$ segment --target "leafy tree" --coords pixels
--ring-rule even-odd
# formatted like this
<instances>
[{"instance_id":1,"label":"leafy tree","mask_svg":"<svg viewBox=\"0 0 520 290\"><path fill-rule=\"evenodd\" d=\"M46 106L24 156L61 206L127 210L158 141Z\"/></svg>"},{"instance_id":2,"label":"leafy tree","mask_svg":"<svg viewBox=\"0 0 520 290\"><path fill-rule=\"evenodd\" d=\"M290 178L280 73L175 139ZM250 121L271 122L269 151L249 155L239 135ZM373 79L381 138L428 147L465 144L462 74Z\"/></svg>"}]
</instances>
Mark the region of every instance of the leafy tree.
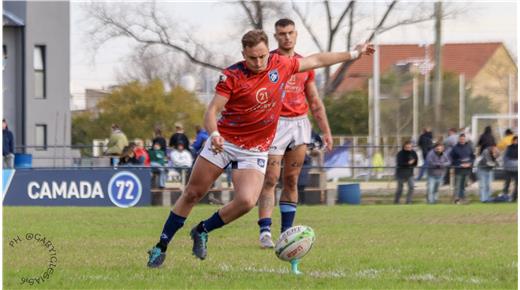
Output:
<instances>
[{"instance_id":1,"label":"leafy tree","mask_svg":"<svg viewBox=\"0 0 520 290\"><path fill-rule=\"evenodd\" d=\"M135 81L122 85L116 88L99 102L97 108L100 113L90 112L83 112L73 117L72 138L73 144L92 144L92 139L103 139L109 137L111 124L117 123L130 139L134 138L153 139L153 128L160 127L166 139L175 131L175 122L183 123L187 136L194 136L194 126L202 124L205 107L194 94L178 86L167 92L161 80L155 80L148 83L143 83Z\"/></svg>"},{"instance_id":2,"label":"leafy tree","mask_svg":"<svg viewBox=\"0 0 520 290\"><path fill-rule=\"evenodd\" d=\"M330 126L333 134L338 135L368 135L368 95L366 91L358 90L360 91L354 91L335 98L335 96L324 99L324 104L326 108Z\"/></svg>"}]
</instances>

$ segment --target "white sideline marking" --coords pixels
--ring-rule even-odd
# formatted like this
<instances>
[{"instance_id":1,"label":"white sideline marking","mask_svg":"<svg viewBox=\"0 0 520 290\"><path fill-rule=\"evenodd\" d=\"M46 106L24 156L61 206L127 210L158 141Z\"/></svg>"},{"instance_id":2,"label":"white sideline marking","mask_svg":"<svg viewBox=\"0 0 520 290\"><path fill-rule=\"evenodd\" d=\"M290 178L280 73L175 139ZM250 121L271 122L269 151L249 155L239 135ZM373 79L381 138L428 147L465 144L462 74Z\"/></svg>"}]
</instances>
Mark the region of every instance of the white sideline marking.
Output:
<instances>
[{"instance_id":1,"label":"white sideline marking","mask_svg":"<svg viewBox=\"0 0 520 290\"><path fill-rule=\"evenodd\" d=\"M444 275L442 276L436 276L430 273L423 273L421 274L415 274L404 277L405 280L410 281L437 282L459 282L473 284L482 284L485 280L477 278L469 278L467 279L459 277L452 277ZM285 268L275 268L263 267L249 266L242 268L235 268L229 264L221 263L219 265L219 269L224 272L240 272L261 273L290 274L289 267ZM399 275L402 271L398 269L377 269L369 268L353 273L353 276L363 279L377 279L382 273L387 273ZM305 271L304 275L316 278L344 278L350 276L344 270L333 270L331 271Z\"/></svg>"}]
</instances>

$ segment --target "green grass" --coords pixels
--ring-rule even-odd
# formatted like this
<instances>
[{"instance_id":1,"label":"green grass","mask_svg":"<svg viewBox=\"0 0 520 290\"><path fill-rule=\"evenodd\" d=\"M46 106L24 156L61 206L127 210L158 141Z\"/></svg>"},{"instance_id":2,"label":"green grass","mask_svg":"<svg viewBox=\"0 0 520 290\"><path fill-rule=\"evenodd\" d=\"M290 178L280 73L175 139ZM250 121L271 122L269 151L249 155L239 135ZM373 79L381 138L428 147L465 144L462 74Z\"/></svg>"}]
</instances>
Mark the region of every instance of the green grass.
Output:
<instances>
[{"instance_id":1,"label":"green grass","mask_svg":"<svg viewBox=\"0 0 520 290\"><path fill-rule=\"evenodd\" d=\"M32 207L4 207L3 283L5 288L145 288L149 289L168 288L228 289L247 288L254 289L377 288L381 289L396 288L414 289L441 288L486 288L517 289L517 206L510 204L473 204L465 206L446 205L380 206L302 206L298 208L297 223L312 226L318 237L312 250L302 261L300 269L307 274L300 276L288 274L289 264L278 260L272 251L258 249L257 243L256 210L230 225L210 234L208 259L199 262L191 254L191 241L187 235L192 226L216 210L214 206L198 206L170 246L165 264L159 269L146 269L147 251L157 240L168 212L167 208L156 207L121 209L114 208ZM39 232L56 246L58 261L55 271L48 280L39 285L19 285L22 277L33 276L44 271L49 257L42 247L25 240L25 233ZM9 241L18 234L24 241L10 248ZM275 214L274 223L278 229L279 215Z\"/></svg>"}]
</instances>

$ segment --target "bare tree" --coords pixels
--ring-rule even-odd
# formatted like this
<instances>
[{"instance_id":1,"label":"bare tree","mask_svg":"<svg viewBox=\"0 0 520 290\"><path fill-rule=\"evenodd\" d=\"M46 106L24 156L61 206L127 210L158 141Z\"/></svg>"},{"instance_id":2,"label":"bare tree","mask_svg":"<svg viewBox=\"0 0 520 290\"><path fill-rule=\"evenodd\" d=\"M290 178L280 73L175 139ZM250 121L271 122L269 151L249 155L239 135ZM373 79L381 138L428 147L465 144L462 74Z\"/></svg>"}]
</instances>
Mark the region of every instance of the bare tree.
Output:
<instances>
[{"instance_id":1,"label":"bare tree","mask_svg":"<svg viewBox=\"0 0 520 290\"><path fill-rule=\"evenodd\" d=\"M199 75L201 72L201 66L194 66L189 60L180 58L178 53L165 48L155 47L145 49L136 50L135 53L128 57L123 66L118 69L117 75L120 82L127 82L135 80L149 82L156 79L160 79L171 88L178 85L183 76L190 75Z\"/></svg>"},{"instance_id":2,"label":"bare tree","mask_svg":"<svg viewBox=\"0 0 520 290\"><path fill-rule=\"evenodd\" d=\"M263 29L264 27L265 20L273 17L282 15L285 10L285 5L281 2L259 1L240 1L236 3L241 6L246 15L247 23L250 26L254 29Z\"/></svg>"},{"instance_id":3,"label":"bare tree","mask_svg":"<svg viewBox=\"0 0 520 290\"><path fill-rule=\"evenodd\" d=\"M348 19L348 31L346 35L346 50L352 49L352 37L355 27L356 18L359 13L354 9L357 2L354 0L350 0L337 16L332 15L329 0L325 0L322 4L325 11L327 22L327 29L328 37L325 45L322 45L318 39L319 33L314 30L310 24L309 16L302 11L300 3L293 1L292 8L301 21L313 40L314 43L320 51L331 51L335 40L339 34L340 29L344 24L347 17ZM390 3L372 31L371 35L365 41L371 41L376 34L380 35L395 28L407 25L411 25L433 20L435 15L430 3L417 3L410 9L410 2L406 2L406 6L398 7L398 0L395 0ZM335 91L343 79L352 62L347 62L342 64L334 76L331 75L329 70L325 70L325 81L326 79L325 95L328 95ZM454 17L461 13L461 9L452 8L444 10L443 18L447 18ZM403 9L402 12L392 18L392 22L390 22L389 17L391 11ZM335 17L337 19L334 24Z\"/></svg>"},{"instance_id":4,"label":"bare tree","mask_svg":"<svg viewBox=\"0 0 520 290\"><path fill-rule=\"evenodd\" d=\"M334 23L330 5L329 1L324 1L323 4L326 13L327 25L328 36L325 47L322 45L318 39L318 35L314 30L311 25L306 13L304 13L294 0L292 2L292 7L294 11L303 24L305 28L309 33L314 43L321 52L327 51L331 51L334 43L334 41L343 22L349 11L351 11L350 18L354 17L353 16L353 10L355 2L354 0L349 1L345 8L341 12L338 18ZM329 83L330 73L330 67L326 67L324 70L325 74L325 83ZM351 32L350 31L348 42L350 46L350 42ZM351 26L351 30L353 26L353 21L351 18Z\"/></svg>"},{"instance_id":5,"label":"bare tree","mask_svg":"<svg viewBox=\"0 0 520 290\"><path fill-rule=\"evenodd\" d=\"M140 50L145 50L150 47L156 46L168 48L181 54L188 59L191 63L214 70L221 71L222 67L219 63L215 63L215 56L188 32L183 33L181 30L174 30L178 26L173 23L166 17L157 10L155 2L150 3L144 3L137 6L122 5L121 3L114 4L98 3L90 3L87 7L87 13L91 20L92 24L88 32L92 40L93 48L96 50L108 41L117 38L129 38L135 40L140 46Z\"/></svg>"}]
</instances>

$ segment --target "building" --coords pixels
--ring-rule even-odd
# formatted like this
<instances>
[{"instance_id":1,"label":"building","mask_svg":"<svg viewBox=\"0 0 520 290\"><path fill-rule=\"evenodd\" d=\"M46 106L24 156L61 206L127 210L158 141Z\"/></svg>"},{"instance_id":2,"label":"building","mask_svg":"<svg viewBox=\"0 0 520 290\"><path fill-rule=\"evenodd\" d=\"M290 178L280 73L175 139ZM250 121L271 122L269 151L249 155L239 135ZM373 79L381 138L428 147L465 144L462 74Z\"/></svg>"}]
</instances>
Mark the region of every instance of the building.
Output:
<instances>
[{"instance_id":1,"label":"building","mask_svg":"<svg viewBox=\"0 0 520 290\"><path fill-rule=\"evenodd\" d=\"M71 119L69 105L70 99L70 4L66 1L47 2L29 1L3 1L3 12L3 114L14 134L17 152L25 152L33 155L33 166L41 166L66 165L68 158L72 153L69 147L71 143Z\"/></svg>"},{"instance_id":2,"label":"building","mask_svg":"<svg viewBox=\"0 0 520 290\"><path fill-rule=\"evenodd\" d=\"M517 112L517 64L502 43L447 43L442 46L442 71L465 75L466 88L471 88L473 96L489 96L500 112L506 115L509 111L509 101L511 96L513 112ZM379 45L381 74L388 72L397 65L414 65L420 73L427 74L433 67L434 49L432 45L424 46L409 44L394 44L392 45ZM372 76L373 68L373 56L365 56L353 64L334 93L339 94L367 87L367 80Z\"/></svg>"}]
</instances>

